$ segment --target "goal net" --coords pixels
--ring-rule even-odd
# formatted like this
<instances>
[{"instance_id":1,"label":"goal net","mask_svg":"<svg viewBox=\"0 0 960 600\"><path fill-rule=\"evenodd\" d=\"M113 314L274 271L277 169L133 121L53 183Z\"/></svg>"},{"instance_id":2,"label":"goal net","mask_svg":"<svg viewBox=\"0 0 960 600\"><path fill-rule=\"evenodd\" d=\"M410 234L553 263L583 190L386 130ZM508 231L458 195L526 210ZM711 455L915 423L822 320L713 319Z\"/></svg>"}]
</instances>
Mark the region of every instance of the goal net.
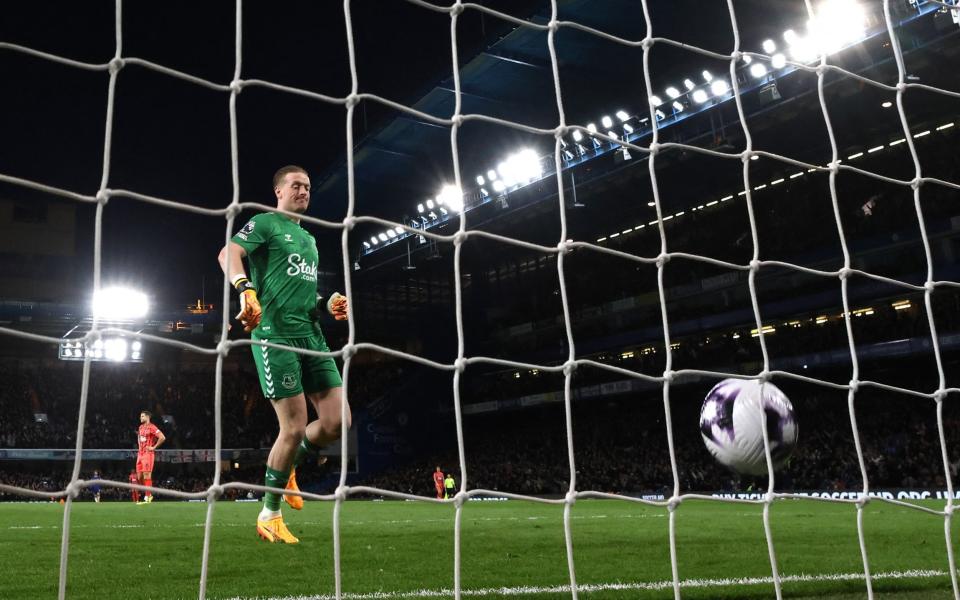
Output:
<instances>
[{"instance_id":1,"label":"goal net","mask_svg":"<svg viewBox=\"0 0 960 600\"><path fill-rule=\"evenodd\" d=\"M925 219L929 199L957 198L959 177L932 176L925 171L917 144L954 127L953 116L931 129L912 124L908 103L913 95L960 100L960 84L947 89L916 81L906 63L901 28L913 18L957 15L956 3L928 0L858 3L851 0L804 1L804 24L760 48L742 42L736 1L728 0L725 8L732 35L721 52L662 36L650 2L641 0L646 35L630 40L562 16L563 0L549 1L549 20L527 20L475 3L436 4L422 0L407 0L420 10L449 17L453 111L442 118L364 90L359 81L351 0L344 0L341 14L330 5L328 15L344 19L352 86L344 97L243 76L244 38L243 1L236 1L233 76L227 81L215 81L124 53L123 2L116 0L114 16L115 52L107 62L87 62L0 40L0 50L83 70L109 73L100 184L97 190L65 189L0 171L0 182L95 206L93 286L100 290L103 219L119 198L224 219L224 241L229 241L243 210L277 211L276 207L244 200L241 194L237 105L242 90L265 88L343 109L348 200L341 220L299 217L312 226L340 232L344 294L353 297L353 257L360 242L371 252L397 239L452 246L457 353L441 361L358 339L352 303L346 344L328 353L312 353L341 359L345 393L358 351L377 351L445 373L452 387L460 479L455 496L444 500L387 489L348 485L348 435L343 427L339 484L331 495L301 493L307 498L333 503L333 561L336 598L344 597L341 563L342 505L353 496L366 494L455 505L452 597L463 596L461 540L464 505L471 498L497 496L562 506L569 587L562 590L574 597L592 587L578 585L576 544L571 526L571 511L579 499L607 498L667 509L673 594L679 599L685 576L678 565L677 519L687 499L761 506L773 592L782 598L782 576L769 512L775 503L791 499L849 504L854 507L865 588L872 599L874 582L862 514L869 502L882 502L943 517L944 549L954 596L960 599L953 545L954 488L943 415L948 396L959 392L947 383L934 310L935 295L960 284L937 276ZM860 485L848 498L824 498L778 490L777 472L770 468L765 489L755 498L719 497L684 489L674 441L671 394L684 379L718 380L729 377L798 382L845 392ZM110 186L117 93L128 70L143 69L221 94L227 101L232 198L225 207L210 209ZM551 498L473 487L463 431L462 377L478 365L562 375L568 479L564 496ZM465 343L462 252L482 239L554 258L567 358L561 363L540 364L467 354ZM660 388L672 483L663 501L582 488L578 483L573 414L575 372L586 367ZM356 126L361 102L377 104L419 121L448 129L453 183L436 201L457 231L445 234L423 220L363 215L356 210L355 173ZM654 375L581 355L568 294L569 256L580 251L653 268L662 325L663 370ZM463 109L462 58L457 25L469 13L544 33L558 121L545 128ZM759 370L747 374L674 367L675 333L671 328L669 270L682 260L747 277L751 318L761 357ZM884 390L935 413L946 501L938 508L874 494L857 422L857 400L868 389ZM770 270L793 272L835 283L841 298L850 381L838 383L804 375L803 369L777 369L768 352L771 322L759 293L759 279ZM873 282L922 297L929 352L936 364L939 383L932 389L912 389L861 377L855 322L858 308L849 291L855 280ZM924 280L908 281L863 268L848 240L850 202L867 217L877 208L876 199L844 198L842 179L853 175L902 190L911 197L924 255ZM565 107L564 67L558 49L572 32L591 40L642 52L642 68L623 76L642 77L646 93L635 114L604 118L600 125L569 120ZM762 250L762 195L797 178L817 176L827 181L825 230L838 241L843 265L828 270L767 258ZM649 198L654 215L649 222L579 240L571 232L569 217L577 200L567 178L577 165L603 152L646 162L649 187L636 195L638 203ZM769 151L755 141L747 108L747 90L763 101L780 98L775 79L796 72L813 79L828 153L821 161ZM471 210L532 181L554 178L559 224L546 244L493 233L471 223ZM852 80L887 97L900 128L897 138L855 152L837 135L836 111L824 89L838 80ZM493 125L550 141L554 150L547 158L517 156L515 173L473 177L461 165L461 130L472 123ZM749 226L742 244L750 256L744 263L674 249L670 239L687 211L708 211L718 204L745 213ZM740 184L688 209L676 210L658 181L663 165L682 152L724 160ZM102 324L96 315L81 342L88 345L110 336L180 348L216 357L214 452L222 451L223 358L252 345L279 345L227 338L230 311L223 311L223 334L215 348ZM131 489L148 489L114 479L94 482L80 477L93 357L84 357L74 460L69 486L53 495L66 499L59 570L59 598L66 598L73 505L81 491L94 485ZM668 128L693 113L724 103L735 108L736 121L725 128L743 145L685 143L667 135ZM270 488L241 482L223 483L218 465L208 490L194 494L156 487L150 491L176 498L207 500L199 585L199 597L206 598L213 525L217 502L228 489L263 492ZM652 56L666 48L691 53L724 67L665 86L665 76L654 71ZM872 36L882 38L880 61L893 61L895 78L882 80L837 64L834 58ZM909 176L892 176L866 167L862 157L895 149L907 151ZM639 230L655 231L656 247L652 253L633 253L614 242ZM63 339L2 326L0 335L58 346ZM0 491L45 498L52 495L0 482ZM776 164L785 175L774 179L757 173L758 164ZM358 229L384 228L390 235L358 238ZM232 290L225 280L221 304L228 307ZM768 441L765 459L773 466Z\"/></svg>"}]
</instances>

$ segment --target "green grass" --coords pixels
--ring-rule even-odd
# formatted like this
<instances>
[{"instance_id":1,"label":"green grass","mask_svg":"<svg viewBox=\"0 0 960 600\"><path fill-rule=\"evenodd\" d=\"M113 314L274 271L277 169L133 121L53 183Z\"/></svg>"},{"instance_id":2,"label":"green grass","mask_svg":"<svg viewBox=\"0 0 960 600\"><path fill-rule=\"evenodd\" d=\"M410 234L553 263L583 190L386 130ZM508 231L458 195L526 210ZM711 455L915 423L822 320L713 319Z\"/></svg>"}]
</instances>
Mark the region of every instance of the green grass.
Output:
<instances>
[{"instance_id":1,"label":"green grass","mask_svg":"<svg viewBox=\"0 0 960 600\"><path fill-rule=\"evenodd\" d=\"M124 598L197 598L206 504L159 501L151 505L84 502L73 506L67 598L106 600ZM343 591L349 593L392 592L450 589L453 585L453 507L419 503L349 501L342 509ZM310 502L301 513L286 510L288 525L302 540L296 547L260 543L253 526L258 504L223 502L215 505L208 591L209 598L307 596L333 593L332 504ZM463 513L462 583L465 590L517 586L568 586L561 506L510 501L467 503ZM619 501L580 501L571 510L577 577L580 585L671 581L667 511ZM759 506L688 501L676 513L679 573L682 580L771 576ZM951 599L942 517L875 502L865 508L868 553L873 574L917 569L940 572L935 576L875 580L877 598ZM808 501L777 501L770 512L780 570L784 575L858 573L863 569L856 534L855 507ZM63 507L57 504L0 504L0 599L56 598ZM863 580L829 581L783 582L785 598L847 599L866 597ZM683 588L683 598L772 598L773 585L763 584ZM581 593L581 597L598 599L673 598L672 587L658 590L600 590ZM518 598L569 598L569 593L525 593Z\"/></svg>"}]
</instances>

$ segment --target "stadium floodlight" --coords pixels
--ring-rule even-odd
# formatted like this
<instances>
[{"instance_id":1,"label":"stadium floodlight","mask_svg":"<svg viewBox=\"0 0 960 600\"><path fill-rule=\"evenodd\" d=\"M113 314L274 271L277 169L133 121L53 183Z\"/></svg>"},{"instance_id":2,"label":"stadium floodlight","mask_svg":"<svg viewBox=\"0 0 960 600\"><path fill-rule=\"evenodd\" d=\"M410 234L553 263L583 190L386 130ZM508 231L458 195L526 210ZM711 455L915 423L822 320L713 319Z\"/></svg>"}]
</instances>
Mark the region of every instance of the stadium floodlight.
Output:
<instances>
[{"instance_id":1,"label":"stadium floodlight","mask_svg":"<svg viewBox=\"0 0 960 600\"><path fill-rule=\"evenodd\" d=\"M705 103L708 99L708 95L705 90L699 89L692 92L692 98L696 103L701 104Z\"/></svg>"},{"instance_id":2,"label":"stadium floodlight","mask_svg":"<svg viewBox=\"0 0 960 600\"><path fill-rule=\"evenodd\" d=\"M708 83L712 81L713 80L713 76L712 75L708 70L703 70L702 75L703 79Z\"/></svg>"},{"instance_id":3,"label":"stadium floodlight","mask_svg":"<svg viewBox=\"0 0 960 600\"><path fill-rule=\"evenodd\" d=\"M684 108L683 104L682 103L678 101L673 101L672 106L676 112L683 112Z\"/></svg>"},{"instance_id":4,"label":"stadium floodlight","mask_svg":"<svg viewBox=\"0 0 960 600\"><path fill-rule=\"evenodd\" d=\"M578 130L574 130L572 134L572 137L575 142L581 142L583 138L583 134Z\"/></svg>"},{"instance_id":5,"label":"stadium floodlight","mask_svg":"<svg viewBox=\"0 0 960 600\"><path fill-rule=\"evenodd\" d=\"M743 55L742 59L744 63L748 65L752 63L752 56L748 55Z\"/></svg>"},{"instance_id":6,"label":"stadium floodlight","mask_svg":"<svg viewBox=\"0 0 960 600\"><path fill-rule=\"evenodd\" d=\"M619 140L619 138L617 134L611 130L609 131L607 131L607 135L614 140Z\"/></svg>"},{"instance_id":7,"label":"stadium floodlight","mask_svg":"<svg viewBox=\"0 0 960 600\"><path fill-rule=\"evenodd\" d=\"M404 228L400 226L395 226L394 229L395 233L399 235L403 234L405 230L404 229Z\"/></svg>"},{"instance_id":8,"label":"stadium floodlight","mask_svg":"<svg viewBox=\"0 0 960 600\"><path fill-rule=\"evenodd\" d=\"M630 134L634 132L634 128L630 125L624 122L623 127L624 131L628 134Z\"/></svg>"},{"instance_id":9,"label":"stadium floodlight","mask_svg":"<svg viewBox=\"0 0 960 600\"><path fill-rule=\"evenodd\" d=\"M505 186L511 187L517 183L515 179L512 175L512 171L511 164L510 166L506 160L498 164L497 170Z\"/></svg>"},{"instance_id":10,"label":"stadium floodlight","mask_svg":"<svg viewBox=\"0 0 960 600\"><path fill-rule=\"evenodd\" d=\"M527 183L539 178L542 174L542 167L536 152L531 149L524 149L508 157L507 164L513 178L518 182ZM610 124L612 127L612 120L606 117Z\"/></svg>"},{"instance_id":11,"label":"stadium floodlight","mask_svg":"<svg viewBox=\"0 0 960 600\"><path fill-rule=\"evenodd\" d=\"M396 238L396 232L392 229L390 229L385 232L388 237L388 238L392 239Z\"/></svg>"},{"instance_id":12,"label":"stadium floodlight","mask_svg":"<svg viewBox=\"0 0 960 600\"><path fill-rule=\"evenodd\" d=\"M784 31L783 36L784 41L789 45L793 45L797 43L800 39L794 30L790 29Z\"/></svg>"},{"instance_id":13,"label":"stadium floodlight","mask_svg":"<svg viewBox=\"0 0 960 600\"><path fill-rule=\"evenodd\" d=\"M749 71L751 75L755 78L762 78L767 74L767 70L765 66L761 63L758 62L751 65Z\"/></svg>"},{"instance_id":14,"label":"stadium floodlight","mask_svg":"<svg viewBox=\"0 0 960 600\"><path fill-rule=\"evenodd\" d=\"M435 220L438 218L437 214L431 211L428 215L428 216L431 220Z\"/></svg>"},{"instance_id":15,"label":"stadium floodlight","mask_svg":"<svg viewBox=\"0 0 960 600\"><path fill-rule=\"evenodd\" d=\"M818 58L818 51L809 37L805 38L797 37L793 41L789 42L790 52L791 57L798 62L808 63Z\"/></svg>"},{"instance_id":16,"label":"stadium floodlight","mask_svg":"<svg viewBox=\"0 0 960 600\"><path fill-rule=\"evenodd\" d=\"M628 113L627 113L623 110L618 110L615 114L618 119L623 122L627 121L630 117Z\"/></svg>"},{"instance_id":17,"label":"stadium floodlight","mask_svg":"<svg viewBox=\"0 0 960 600\"><path fill-rule=\"evenodd\" d=\"M495 192L503 192L506 186L503 182L499 180L495 180L493 183L493 188Z\"/></svg>"},{"instance_id":18,"label":"stadium floodlight","mask_svg":"<svg viewBox=\"0 0 960 600\"><path fill-rule=\"evenodd\" d=\"M441 214L445 216L449 214L449 212L446 208L442 207L439 208Z\"/></svg>"},{"instance_id":19,"label":"stadium floodlight","mask_svg":"<svg viewBox=\"0 0 960 600\"><path fill-rule=\"evenodd\" d=\"M109 360L119 362L126 359L128 347L126 340L122 338L111 338L106 340L103 351L106 359Z\"/></svg>"},{"instance_id":20,"label":"stadium floodlight","mask_svg":"<svg viewBox=\"0 0 960 600\"><path fill-rule=\"evenodd\" d=\"M613 124L612 118L608 115L604 115L601 119L601 123L604 128L611 128Z\"/></svg>"},{"instance_id":21,"label":"stadium floodlight","mask_svg":"<svg viewBox=\"0 0 960 600\"><path fill-rule=\"evenodd\" d=\"M363 245L365 249L369 249L371 248L371 244L369 242L365 241L364 240Z\"/></svg>"},{"instance_id":22,"label":"stadium floodlight","mask_svg":"<svg viewBox=\"0 0 960 600\"><path fill-rule=\"evenodd\" d=\"M655 110L655 115L658 121L665 119L666 115L659 109Z\"/></svg>"},{"instance_id":23,"label":"stadium floodlight","mask_svg":"<svg viewBox=\"0 0 960 600\"><path fill-rule=\"evenodd\" d=\"M586 127L587 130L592 134L596 133L597 132L597 128L595 124L596 123L588 123Z\"/></svg>"},{"instance_id":24,"label":"stadium floodlight","mask_svg":"<svg viewBox=\"0 0 960 600\"><path fill-rule=\"evenodd\" d=\"M118 287L108 287L94 293L93 302L93 313L95 317L108 320L126 320L143 318L147 315L149 308L149 302L147 296L142 292L128 288Z\"/></svg>"},{"instance_id":25,"label":"stadium floodlight","mask_svg":"<svg viewBox=\"0 0 960 600\"><path fill-rule=\"evenodd\" d=\"M388 238L385 233L379 233L378 236L377 236L380 241L385 242L389 239Z\"/></svg>"},{"instance_id":26,"label":"stadium floodlight","mask_svg":"<svg viewBox=\"0 0 960 600\"><path fill-rule=\"evenodd\" d=\"M492 169L487 171L487 179L491 181L493 181L497 180L498 176L497 172Z\"/></svg>"},{"instance_id":27,"label":"stadium floodlight","mask_svg":"<svg viewBox=\"0 0 960 600\"><path fill-rule=\"evenodd\" d=\"M688 91L692 91L696 86L693 81L688 78L683 81L684 85L687 90Z\"/></svg>"},{"instance_id":28,"label":"stadium floodlight","mask_svg":"<svg viewBox=\"0 0 960 600\"><path fill-rule=\"evenodd\" d=\"M729 87L726 81L722 79L717 79L712 82L710 86L712 93L716 96L721 96L725 94L729 91Z\"/></svg>"},{"instance_id":29,"label":"stadium floodlight","mask_svg":"<svg viewBox=\"0 0 960 600\"><path fill-rule=\"evenodd\" d=\"M454 211L459 213L463 208L463 192L454 185L447 184L443 186L439 195L438 194L438 199L443 199L444 204Z\"/></svg>"},{"instance_id":30,"label":"stadium floodlight","mask_svg":"<svg viewBox=\"0 0 960 600\"><path fill-rule=\"evenodd\" d=\"M833 53L850 44L861 40L865 37L866 23L866 15L862 6L855 0L826 0L818 6L815 16L808 22L808 26L814 47L827 54Z\"/></svg>"},{"instance_id":31,"label":"stadium floodlight","mask_svg":"<svg viewBox=\"0 0 960 600\"><path fill-rule=\"evenodd\" d=\"M786 64L786 59L785 55L781 53L777 53L772 56L771 61L771 66L776 69L782 69Z\"/></svg>"},{"instance_id":32,"label":"stadium floodlight","mask_svg":"<svg viewBox=\"0 0 960 600\"><path fill-rule=\"evenodd\" d=\"M777 48L776 43L772 39L768 39L762 42L762 48L765 53L769 55L775 52Z\"/></svg>"},{"instance_id":33,"label":"stadium floodlight","mask_svg":"<svg viewBox=\"0 0 960 600\"><path fill-rule=\"evenodd\" d=\"M370 242L374 245L378 245L379 242L377 237L376 236L372 236Z\"/></svg>"},{"instance_id":34,"label":"stadium floodlight","mask_svg":"<svg viewBox=\"0 0 960 600\"><path fill-rule=\"evenodd\" d=\"M665 92L670 99L677 99L680 95L680 91L675 87L671 86L666 88Z\"/></svg>"},{"instance_id":35,"label":"stadium floodlight","mask_svg":"<svg viewBox=\"0 0 960 600\"><path fill-rule=\"evenodd\" d=\"M477 185L482 186L485 184L485 180L483 176L484 175L479 175L476 177L476 181Z\"/></svg>"},{"instance_id":36,"label":"stadium floodlight","mask_svg":"<svg viewBox=\"0 0 960 600\"><path fill-rule=\"evenodd\" d=\"M434 202L432 199L428 199L426 202L426 208L432 210L435 206Z\"/></svg>"},{"instance_id":37,"label":"stadium floodlight","mask_svg":"<svg viewBox=\"0 0 960 600\"><path fill-rule=\"evenodd\" d=\"M651 95L649 99L651 104L656 107L658 107L663 104L662 100L659 96L655 95Z\"/></svg>"},{"instance_id":38,"label":"stadium floodlight","mask_svg":"<svg viewBox=\"0 0 960 600\"><path fill-rule=\"evenodd\" d=\"M420 202L417 206L418 213L423 213L425 210L424 205L421 203Z\"/></svg>"},{"instance_id":39,"label":"stadium floodlight","mask_svg":"<svg viewBox=\"0 0 960 600\"><path fill-rule=\"evenodd\" d=\"M888 108L892 107L892 102L890 101L885 101L880 105L884 108Z\"/></svg>"}]
</instances>

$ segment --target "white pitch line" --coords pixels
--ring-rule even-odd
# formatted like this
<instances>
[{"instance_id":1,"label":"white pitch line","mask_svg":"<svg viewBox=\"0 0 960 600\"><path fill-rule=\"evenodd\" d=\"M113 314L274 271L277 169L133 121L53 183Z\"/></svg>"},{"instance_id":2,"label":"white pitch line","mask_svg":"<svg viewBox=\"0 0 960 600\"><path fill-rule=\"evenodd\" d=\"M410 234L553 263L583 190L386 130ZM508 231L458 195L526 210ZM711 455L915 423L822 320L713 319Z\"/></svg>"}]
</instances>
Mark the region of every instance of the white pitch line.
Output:
<instances>
[{"instance_id":1,"label":"white pitch line","mask_svg":"<svg viewBox=\"0 0 960 600\"><path fill-rule=\"evenodd\" d=\"M569 594L571 590L567 584L558 586L531 586L467 589L461 591L462 596L522 596L536 594ZM400 592L342 593L342 600L400 600L410 598L453 598L453 589L441 588ZM578 592L625 591L656 591L673 588L673 581L581 584L577 585ZM698 579L681 580L680 586L686 588L709 588L773 584L772 576L751 578ZM819 582L864 580L863 573L841 573L839 574L802 574L781 576L782 582ZM949 573L939 570L907 570L873 574L872 580L945 577ZM268 597L264 596L246 597L233 597L228 600L336 600L334 595L302 595L296 596Z\"/></svg>"}]
</instances>

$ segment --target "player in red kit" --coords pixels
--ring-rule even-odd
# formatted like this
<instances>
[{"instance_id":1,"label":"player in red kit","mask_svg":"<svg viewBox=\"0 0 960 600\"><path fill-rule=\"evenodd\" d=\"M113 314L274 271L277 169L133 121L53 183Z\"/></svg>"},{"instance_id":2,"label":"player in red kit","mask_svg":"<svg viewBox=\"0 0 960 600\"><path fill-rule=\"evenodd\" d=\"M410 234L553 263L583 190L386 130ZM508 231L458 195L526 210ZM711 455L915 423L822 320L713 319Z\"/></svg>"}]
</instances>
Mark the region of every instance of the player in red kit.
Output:
<instances>
[{"instance_id":1,"label":"player in red kit","mask_svg":"<svg viewBox=\"0 0 960 600\"><path fill-rule=\"evenodd\" d=\"M433 478L435 486L436 494L437 499L444 499L444 475L439 466L437 466L435 471L433 474Z\"/></svg>"},{"instance_id":2,"label":"player in red kit","mask_svg":"<svg viewBox=\"0 0 960 600\"><path fill-rule=\"evenodd\" d=\"M129 475L128 481L132 484L136 484L140 483L138 475L136 471L132 470ZM134 503L139 502L139 490L134 489L130 490L131 494L131 498Z\"/></svg>"},{"instance_id":3,"label":"player in red kit","mask_svg":"<svg viewBox=\"0 0 960 600\"><path fill-rule=\"evenodd\" d=\"M151 413L143 410L140 414L140 426L138 430L138 454L136 468L138 479L143 485L152 486L152 474L155 456L154 452L165 440L165 436L151 421ZM152 502L152 495L151 491L146 491L144 499L146 503Z\"/></svg>"}]
</instances>

